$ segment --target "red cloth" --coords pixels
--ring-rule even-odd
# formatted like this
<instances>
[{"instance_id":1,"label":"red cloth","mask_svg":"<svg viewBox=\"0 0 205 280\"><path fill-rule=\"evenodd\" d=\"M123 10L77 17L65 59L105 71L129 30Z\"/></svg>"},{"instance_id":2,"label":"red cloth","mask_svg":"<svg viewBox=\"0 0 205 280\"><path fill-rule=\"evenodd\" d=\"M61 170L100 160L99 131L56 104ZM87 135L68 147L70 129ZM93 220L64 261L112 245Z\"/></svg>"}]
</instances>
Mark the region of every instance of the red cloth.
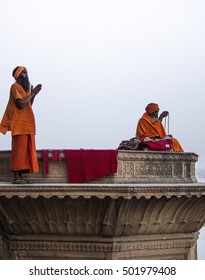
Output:
<instances>
[{"instance_id":1,"label":"red cloth","mask_svg":"<svg viewBox=\"0 0 205 280\"><path fill-rule=\"evenodd\" d=\"M49 174L49 161L48 154L49 150L43 150L41 151L42 153L42 158L43 172L44 176Z\"/></svg>"},{"instance_id":2,"label":"red cloth","mask_svg":"<svg viewBox=\"0 0 205 280\"><path fill-rule=\"evenodd\" d=\"M48 175L50 173L49 168L49 150L47 149L45 149L41 151L42 153L42 158L43 172L44 176ZM53 150L52 153L52 160L55 161L60 161L60 150Z\"/></svg>"},{"instance_id":3,"label":"red cloth","mask_svg":"<svg viewBox=\"0 0 205 280\"><path fill-rule=\"evenodd\" d=\"M52 160L55 161L60 161L60 150L53 150L52 155Z\"/></svg>"},{"instance_id":4,"label":"red cloth","mask_svg":"<svg viewBox=\"0 0 205 280\"><path fill-rule=\"evenodd\" d=\"M117 172L117 160L118 150L89 150L82 149L78 150L64 150L65 157L67 165L69 177L69 183L82 183L89 180L92 180L106 176Z\"/></svg>"},{"instance_id":5,"label":"red cloth","mask_svg":"<svg viewBox=\"0 0 205 280\"><path fill-rule=\"evenodd\" d=\"M154 141L145 141L140 143L139 150L143 150L158 151L169 151L173 149L172 144L172 139L157 139Z\"/></svg>"}]
</instances>

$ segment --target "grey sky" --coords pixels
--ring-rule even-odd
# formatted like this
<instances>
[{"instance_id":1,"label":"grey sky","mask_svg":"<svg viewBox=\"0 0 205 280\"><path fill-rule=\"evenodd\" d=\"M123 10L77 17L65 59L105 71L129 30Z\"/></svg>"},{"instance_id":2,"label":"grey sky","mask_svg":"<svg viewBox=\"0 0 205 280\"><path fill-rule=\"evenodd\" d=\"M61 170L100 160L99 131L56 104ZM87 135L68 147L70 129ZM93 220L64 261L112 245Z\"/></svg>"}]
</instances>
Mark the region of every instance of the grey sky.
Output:
<instances>
[{"instance_id":1,"label":"grey sky","mask_svg":"<svg viewBox=\"0 0 205 280\"><path fill-rule=\"evenodd\" d=\"M102 149L117 148L121 141L135 136L135 131L138 120L144 112L146 105L151 102L157 102L162 110L168 110L170 114L170 133L178 139L187 152L195 152L200 156L199 162L202 166L205 159L203 123L204 118L205 26L205 0L163 0L159 1L153 0L105 0L101 1L93 0L29 0L2 0L0 12L1 56L0 71L1 75L0 90L0 118L2 118L8 99L10 87L14 80L11 75L13 69L18 65L23 65L27 67L32 84L43 83L43 89L36 98L34 106L37 128L37 148L98 148ZM0 149L10 149L10 132L6 136L0 135Z\"/></svg>"}]
</instances>

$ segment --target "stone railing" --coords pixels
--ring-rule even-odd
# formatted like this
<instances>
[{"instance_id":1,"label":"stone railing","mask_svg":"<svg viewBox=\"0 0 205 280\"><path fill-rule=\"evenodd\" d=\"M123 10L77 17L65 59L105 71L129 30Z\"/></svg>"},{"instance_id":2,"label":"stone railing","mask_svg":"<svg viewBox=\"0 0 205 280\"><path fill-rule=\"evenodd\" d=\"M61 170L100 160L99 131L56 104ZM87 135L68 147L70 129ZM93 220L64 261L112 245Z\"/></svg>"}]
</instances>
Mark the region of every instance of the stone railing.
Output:
<instances>
[{"instance_id":1,"label":"stone railing","mask_svg":"<svg viewBox=\"0 0 205 280\"><path fill-rule=\"evenodd\" d=\"M170 183L196 182L195 171L195 164L198 159L197 155L193 153L156 152L124 151L119 151L118 158L118 169L117 173L109 176L92 181L94 183ZM64 152L60 150L60 161L56 162L52 161L52 150L49 150L49 174L45 176L43 174L42 156L41 151L37 151L40 170L38 174L31 174L32 182L51 183L69 183L69 175L65 159ZM12 175L10 171L10 151L0 151L0 181L12 181Z\"/></svg>"}]
</instances>

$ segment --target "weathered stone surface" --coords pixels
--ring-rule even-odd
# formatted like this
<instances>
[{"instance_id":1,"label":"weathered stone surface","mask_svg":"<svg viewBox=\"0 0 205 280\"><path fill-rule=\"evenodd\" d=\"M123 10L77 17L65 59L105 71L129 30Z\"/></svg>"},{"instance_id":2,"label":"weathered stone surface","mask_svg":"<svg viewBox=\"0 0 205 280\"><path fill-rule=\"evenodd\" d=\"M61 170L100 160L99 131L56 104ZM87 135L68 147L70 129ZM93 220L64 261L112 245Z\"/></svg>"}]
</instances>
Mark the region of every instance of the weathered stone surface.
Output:
<instances>
[{"instance_id":1,"label":"weathered stone surface","mask_svg":"<svg viewBox=\"0 0 205 280\"><path fill-rule=\"evenodd\" d=\"M144 151L145 152L137 151L119 151L118 160L118 169L117 173L109 176L91 181L94 183L163 183L175 183L196 182L195 173L195 164L198 159L197 155L193 153L156 152ZM40 173L32 175L32 182L49 183L69 183L69 176L63 151L60 152L61 161L55 162L52 159L52 150L49 151L49 175L43 176L42 157L41 151L38 151L38 157ZM12 175L10 171L10 151L2 151L0 154L0 181L12 181Z\"/></svg>"},{"instance_id":2,"label":"weathered stone surface","mask_svg":"<svg viewBox=\"0 0 205 280\"><path fill-rule=\"evenodd\" d=\"M5 153L0 162L1 170L5 172L1 177L8 179L0 183L0 258L7 259L196 259L198 233L205 222L205 184L196 182L195 175L195 164L197 156L192 154L133 152L121 152L119 156L118 173L100 180L82 184L71 184L61 182L68 179L66 172L65 161L51 162L51 172L46 179L41 172L32 178L37 182L29 185L14 185L7 181L12 178L8 167L9 153ZM39 161L41 165L41 158L39 154Z\"/></svg>"}]
</instances>

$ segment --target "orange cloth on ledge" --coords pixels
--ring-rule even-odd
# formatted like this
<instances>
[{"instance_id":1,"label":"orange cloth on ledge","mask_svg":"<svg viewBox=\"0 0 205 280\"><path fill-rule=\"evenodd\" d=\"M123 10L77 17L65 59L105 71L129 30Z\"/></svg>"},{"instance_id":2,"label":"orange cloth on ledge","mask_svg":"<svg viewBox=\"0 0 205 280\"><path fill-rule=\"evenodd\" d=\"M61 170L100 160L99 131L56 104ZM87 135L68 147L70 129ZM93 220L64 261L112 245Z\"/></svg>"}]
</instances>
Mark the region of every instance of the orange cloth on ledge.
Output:
<instances>
[{"instance_id":1,"label":"orange cloth on ledge","mask_svg":"<svg viewBox=\"0 0 205 280\"><path fill-rule=\"evenodd\" d=\"M146 137L153 138L156 136L163 138L167 136L166 133L166 132L160 120L152 120L148 114L147 111L146 114L145 112L140 120L139 120L136 131L136 138L140 139L138 140L142 140ZM177 139L173 138L172 139L172 144L174 151L179 152L184 152L184 151Z\"/></svg>"},{"instance_id":2,"label":"orange cloth on ledge","mask_svg":"<svg viewBox=\"0 0 205 280\"><path fill-rule=\"evenodd\" d=\"M117 162L118 150L87 150L82 149L78 150L64 150L65 157L67 165L69 177L69 183L82 183L86 181L92 180L104 177L117 172Z\"/></svg>"}]
</instances>

